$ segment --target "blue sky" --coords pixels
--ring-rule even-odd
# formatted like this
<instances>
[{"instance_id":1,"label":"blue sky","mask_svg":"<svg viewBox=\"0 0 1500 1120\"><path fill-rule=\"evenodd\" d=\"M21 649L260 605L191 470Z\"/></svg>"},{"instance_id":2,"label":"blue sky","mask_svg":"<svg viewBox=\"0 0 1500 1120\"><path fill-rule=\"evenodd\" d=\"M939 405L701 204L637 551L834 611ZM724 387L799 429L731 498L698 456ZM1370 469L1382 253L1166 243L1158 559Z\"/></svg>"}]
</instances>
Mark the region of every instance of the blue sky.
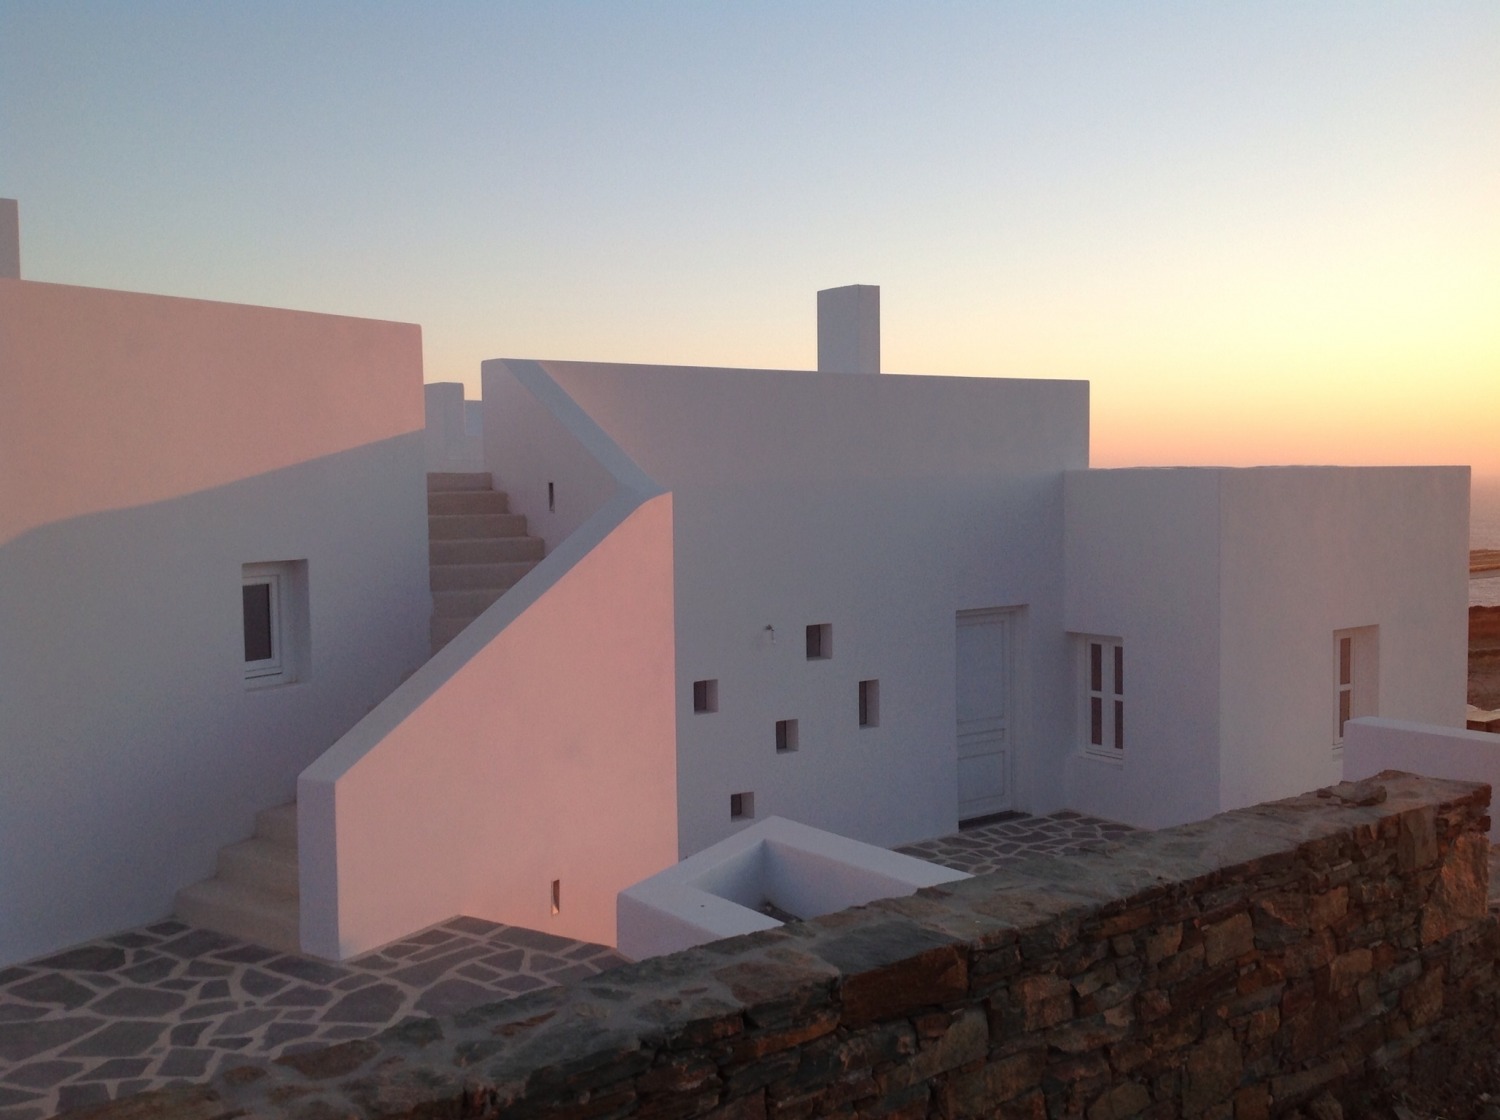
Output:
<instances>
[{"instance_id":1,"label":"blue sky","mask_svg":"<svg viewBox=\"0 0 1500 1120\"><path fill-rule=\"evenodd\" d=\"M882 285L885 369L901 372L1087 377L1094 383L1094 458L1103 465L1143 462L1467 462L1500 475L1500 440L1472 417L1500 402L1500 3L426 3L89 3L0 1L0 195L21 199L23 272L29 278L421 322L429 380L476 380L484 357L525 356L802 367L812 364L814 290L854 282Z\"/></svg>"}]
</instances>

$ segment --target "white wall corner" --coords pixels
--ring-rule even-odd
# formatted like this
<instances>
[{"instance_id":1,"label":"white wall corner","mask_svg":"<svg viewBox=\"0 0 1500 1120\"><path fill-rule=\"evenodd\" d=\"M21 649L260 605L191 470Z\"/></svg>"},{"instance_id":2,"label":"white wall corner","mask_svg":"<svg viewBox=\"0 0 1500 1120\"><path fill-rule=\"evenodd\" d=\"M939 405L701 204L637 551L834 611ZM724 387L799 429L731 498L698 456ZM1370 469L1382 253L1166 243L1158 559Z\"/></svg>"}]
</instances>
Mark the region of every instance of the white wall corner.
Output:
<instances>
[{"instance_id":1,"label":"white wall corner","mask_svg":"<svg viewBox=\"0 0 1500 1120\"><path fill-rule=\"evenodd\" d=\"M19 229L18 202L14 199L0 198L0 278L20 279Z\"/></svg>"},{"instance_id":2,"label":"white wall corner","mask_svg":"<svg viewBox=\"0 0 1500 1120\"><path fill-rule=\"evenodd\" d=\"M880 373L880 330L879 287L874 285L850 285L817 291L817 369L822 372Z\"/></svg>"}]
</instances>

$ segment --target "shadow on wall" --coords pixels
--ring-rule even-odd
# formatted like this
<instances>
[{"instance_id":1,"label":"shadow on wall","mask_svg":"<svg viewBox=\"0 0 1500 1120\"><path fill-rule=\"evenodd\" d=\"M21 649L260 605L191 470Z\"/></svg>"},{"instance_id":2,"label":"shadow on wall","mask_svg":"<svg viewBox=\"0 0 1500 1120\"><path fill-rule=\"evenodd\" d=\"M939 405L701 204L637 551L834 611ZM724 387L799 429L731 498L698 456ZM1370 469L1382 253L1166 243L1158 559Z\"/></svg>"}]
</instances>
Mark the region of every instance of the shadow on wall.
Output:
<instances>
[{"instance_id":1,"label":"shadow on wall","mask_svg":"<svg viewBox=\"0 0 1500 1120\"><path fill-rule=\"evenodd\" d=\"M293 797L297 775L426 658L429 611L421 432L414 432L170 500L75 518L33 529L0 546L0 755L6 772L0 791L0 964L169 914L175 890L210 873L218 847L249 834L254 811ZM246 565L304 561L308 594L296 683L256 687L246 676L242 588ZM398 488L369 480L409 479Z\"/></svg>"}]
</instances>

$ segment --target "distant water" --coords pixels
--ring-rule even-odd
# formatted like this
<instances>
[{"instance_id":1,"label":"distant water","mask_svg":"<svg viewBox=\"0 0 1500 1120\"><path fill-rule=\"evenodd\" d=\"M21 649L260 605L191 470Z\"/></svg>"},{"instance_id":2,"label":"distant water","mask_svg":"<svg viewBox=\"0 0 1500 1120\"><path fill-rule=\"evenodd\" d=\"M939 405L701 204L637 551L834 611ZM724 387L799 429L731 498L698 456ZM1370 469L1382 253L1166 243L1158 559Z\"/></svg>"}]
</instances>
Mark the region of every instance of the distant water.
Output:
<instances>
[{"instance_id":1,"label":"distant water","mask_svg":"<svg viewBox=\"0 0 1500 1120\"><path fill-rule=\"evenodd\" d=\"M1500 548L1500 478L1475 479L1471 484L1470 549ZM1470 579L1469 584L1469 606L1500 606L1500 576L1481 579Z\"/></svg>"}]
</instances>

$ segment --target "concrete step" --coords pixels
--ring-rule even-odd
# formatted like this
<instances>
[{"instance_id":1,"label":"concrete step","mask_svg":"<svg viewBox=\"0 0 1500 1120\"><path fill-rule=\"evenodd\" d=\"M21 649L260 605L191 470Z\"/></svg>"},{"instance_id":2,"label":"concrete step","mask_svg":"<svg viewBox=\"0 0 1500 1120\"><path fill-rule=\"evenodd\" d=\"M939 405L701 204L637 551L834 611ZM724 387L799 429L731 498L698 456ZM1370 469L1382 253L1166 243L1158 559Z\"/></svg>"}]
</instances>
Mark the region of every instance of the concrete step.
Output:
<instances>
[{"instance_id":1,"label":"concrete step","mask_svg":"<svg viewBox=\"0 0 1500 1120\"><path fill-rule=\"evenodd\" d=\"M462 514L509 513L507 492L491 490L465 490L466 491L429 492L427 506L429 515Z\"/></svg>"},{"instance_id":2,"label":"concrete step","mask_svg":"<svg viewBox=\"0 0 1500 1120\"><path fill-rule=\"evenodd\" d=\"M429 540L482 539L521 536L526 535L526 517L521 514L446 514L429 516Z\"/></svg>"},{"instance_id":3,"label":"concrete step","mask_svg":"<svg viewBox=\"0 0 1500 1120\"><path fill-rule=\"evenodd\" d=\"M294 899L298 896L299 890L297 850L294 846L257 837L221 849L218 856L217 878L242 884L272 893L285 895Z\"/></svg>"},{"instance_id":4,"label":"concrete step","mask_svg":"<svg viewBox=\"0 0 1500 1120\"><path fill-rule=\"evenodd\" d=\"M431 653L435 654L456 636L473 621L472 617L455 617L451 618L434 616L430 621L430 635Z\"/></svg>"},{"instance_id":5,"label":"concrete step","mask_svg":"<svg viewBox=\"0 0 1500 1120\"><path fill-rule=\"evenodd\" d=\"M430 591L481 590L507 590L535 566L535 560L503 563L432 565L430 569Z\"/></svg>"},{"instance_id":6,"label":"concrete step","mask_svg":"<svg viewBox=\"0 0 1500 1120\"><path fill-rule=\"evenodd\" d=\"M427 472L427 491L434 492L465 490L493 490L492 476L487 472Z\"/></svg>"},{"instance_id":7,"label":"concrete step","mask_svg":"<svg viewBox=\"0 0 1500 1120\"><path fill-rule=\"evenodd\" d=\"M502 595L505 589L480 589L472 590L433 591L434 617L474 619L482 613Z\"/></svg>"},{"instance_id":8,"label":"concrete step","mask_svg":"<svg viewBox=\"0 0 1500 1120\"><path fill-rule=\"evenodd\" d=\"M258 812L256 819L255 836L269 841L291 845L295 851L297 840L297 803L293 801Z\"/></svg>"},{"instance_id":9,"label":"concrete step","mask_svg":"<svg viewBox=\"0 0 1500 1120\"><path fill-rule=\"evenodd\" d=\"M429 560L431 565L464 564L485 564L541 560L545 550L544 541L539 537L523 536L485 539L455 540L429 540Z\"/></svg>"},{"instance_id":10,"label":"concrete step","mask_svg":"<svg viewBox=\"0 0 1500 1120\"><path fill-rule=\"evenodd\" d=\"M184 922L244 939L271 948L294 953L300 952L300 920L298 903L296 897L264 890L241 883L215 878L191 885L178 892L176 900L176 916Z\"/></svg>"}]
</instances>

